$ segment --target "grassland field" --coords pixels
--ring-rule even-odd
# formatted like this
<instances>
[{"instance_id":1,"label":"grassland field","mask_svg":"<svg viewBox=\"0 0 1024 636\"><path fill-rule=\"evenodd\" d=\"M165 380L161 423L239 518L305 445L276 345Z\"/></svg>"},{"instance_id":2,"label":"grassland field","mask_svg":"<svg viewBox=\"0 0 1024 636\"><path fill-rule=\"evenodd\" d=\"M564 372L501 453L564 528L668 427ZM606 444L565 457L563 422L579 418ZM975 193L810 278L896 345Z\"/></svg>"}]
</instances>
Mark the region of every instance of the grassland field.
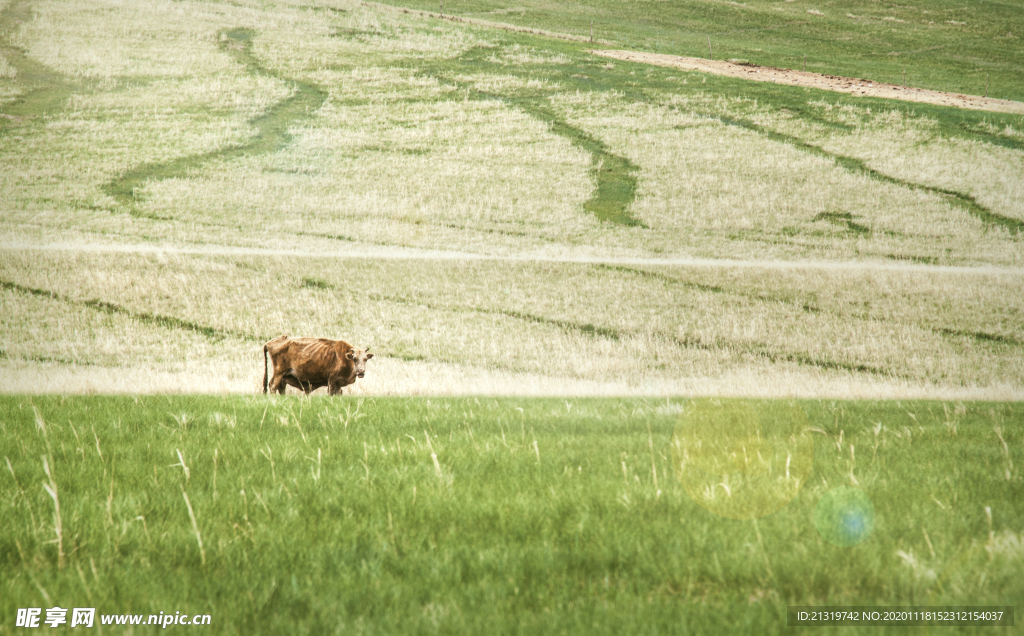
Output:
<instances>
[{"instance_id":1,"label":"grassland field","mask_svg":"<svg viewBox=\"0 0 1024 636\"><path fill-rule=\"evenodd\" d=\"M182 391L260 393L264 374L262 343L281 333L345 333L353 342L372 344L371 372L348 391L356 395L520 394L741 394L767 396L786 394L976 397L986 394L1016 395L1022 375L1022 299L1016 276L892 271L846 271L692 268L530 262L349 259L10 251L0 269L3 326L7 334L4 365L35 391L62 393L83 386L95 392L161 392L172 378Z\"/></svg>"},{"instance_id":2,"label":"grassland field","mask_svg":"<svg viewBox=\"0 0 1024 636\"><path fill-rule=\"evenodd\" d=\"M99 613L210 613L212 633L464 634L575 633L786 633L786 605L1015 605L1019 615L1024 557L1021 499L1024 450L1020 403L870 402L800 401L813 447L813 468L791 503L764 518L738 520L713 514L684 490L675 444L689 399L389 398L346 399L166 396L6 396L0 399L4 467L0 488L5 520L0 539L3 631L10 634L14 609L27 606L96 607ZM854 486L870 496L875 515L872 536L854 547L837 547L815 528L814 513L822 498L839 485ZM942 633L975 633L979 628L941 627ZM908 627L874 628L871 633L905 633ZM762 421L763 441L780 432Z\"/></svg>"},{"instance_id":3,"label":"grassland field","mask_svg":"<svg viewBox=\"0 0 1024 636\"><path fill-rule=\"evenodd\" d=\"M0 0L0 453L2 633L12 633L17 607L96 606L101 613L199 612L213 615L213 633L783 633L787 605L1013 605L1021 611L1024 352L1024 116L842 95L610 60L589 53L599 47L702 56L710 36L714 57L818 71L915 85L1024 101L1018 2L614 2L445 2L444 15L507 23L510 29L440 18L430 2ZM728 451L777 441L768 474L787 485L791 503L757 520L724 518L702 500L746 483L734 473L694 495L678 444L695 396L719 396L723 412L794 407L814 450L808 474L791 479L788 453L797 442L765 424ZM376 352L365 377L342 397L262 397L263 342L282 333L340 338ZM874 504L874 532L855 547L835 546L815 523L820 505L840 487L858 489ZM734 434L726 417L707 435Z\"/></svg>"},{"instance_id":4,"label":"grassland field","mask_svg":"<svg viewBox=\"0 0 1024 636\"><path fill-rule=\"evenodd\" d=\"M1021 226L1024 221L1024 167L1020 116L867 99L604 60L586 52L591 44L454 22L378 6L350 3L107 3L4 2L2 176L3 367L8 391L134 392L171 391L253 392L259 388L259 343L280 333L342 337L378 351L363 394L677 394L1017 398L1021 395ZM997 38L973 43L978 56L1002 59ZM723 259L752 261L764 267L730 267ZM720 266L672 265L700 258ZM848 36L865 43L868 33L852 29ZM775 267L792 261L820 267ZM552 17L534 26L560 27Z\"/></svg>"},{"instance_id":5,"label":"grassland field","mask_svg":"<svg viewBox=\"0 0 1024 636\"><path fill-rule=\"evenodd\" d=\"M532 29L546 29L589 40L592 31L597 42L616 42L621 48L704 58L710 58L792 69L899 84L908 76L912 85L935 90L981 95L988 84L988 94L1020 102L1024 96L1018 73L1024 59L1020 43L1019 2L987 2L962 3L932 0L909 2L790 0L751 2L717 2L637 0L626 3L607 0L569 2L558 0L526 0L511 5L493 0L449 0L443 3L445 15L505 23ZM443 4L429 0L384 0L384 4L437 12Z\"/></svg>"}]
</instances>

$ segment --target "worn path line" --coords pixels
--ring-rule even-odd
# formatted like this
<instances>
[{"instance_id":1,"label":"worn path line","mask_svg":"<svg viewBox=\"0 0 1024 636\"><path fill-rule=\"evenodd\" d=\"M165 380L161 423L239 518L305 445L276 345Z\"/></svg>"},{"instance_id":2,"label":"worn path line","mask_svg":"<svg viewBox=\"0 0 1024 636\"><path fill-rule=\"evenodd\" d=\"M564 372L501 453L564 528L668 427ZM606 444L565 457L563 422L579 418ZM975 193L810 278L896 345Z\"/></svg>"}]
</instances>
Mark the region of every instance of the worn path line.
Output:
<instances>
[{"instance_id":1,"label":"worn path line","mask_svg":"<svg viewBox=\"0 0 1024 636\"><path fill-rule=\"evenodd\" d=\"M222 31L218 46L230 55L252 75L261 75L290 83L295 91L292 95L278 102L248 122L258 130L257 134L247 142L195 155L188 155L163 162L148 163L135 166L103 186L103 190L122 205L127 206L132 215L166 221L171 219L156 217L141 210L136 199L136 191L145 187L148 183L167 179L184 177L213 159L231 159L242 156L252 156L274 152L287 146L292 140L289 126L313 116L327 99L328 93L318 86L283 76L261 65L252 51L252 42L256 32L245 27Z\"/></svg>"},{"instance_id":2,"label":"worn path line","mask_svg":"<svg viewBox=\"0 0 1024 636\"><path fill-rule=\"evenodd\" d=\"M531 263L550 263L649 266L792 270L847 271L881 271L917 273L1024 276L1024 267L1006 266L960 266L878 261L759 260L724 259L680 257L676 258L655 258L619 256L563 255L496 255L451 251L403 248L348 247L330 252L267 248L239 247L216 245L191 247L127 244L67 243L32 244L0 241L0 251L74 252L140 254L170 254L220 256L247 256L348 259L420 260Z\"/></svg>"},{"instance_id":3,"label":"worn path line","mask_svg":"<svg viewBox=\"0 0 1024 636\"><path fill-rule=\"evenodd\" d=\"M637 51L594 49L590 53L607 58L706 73L749 80L812 88L846 93L856 96L874 97L1014 114L1024 114L1024 103L1014 101L904 86L863 79L841 77L810 72L760 66L752 64L738 64L722 60L713 60Z\"/></svg>"},{"instance_id":4,"label":"worn path line","mask_svg":"<svg viewBox=\"0 0 1024 636\"><path fill-rule=\"evenodd\" d=\"M888 175L869 166L865 160L854 157L841 155L832 152L794 136L778 132L744 119L727 117L705 112L703 116L720 121L726 125L735 126L751 131L767 139L781 143L788 144L802 151L831 160L839 167L854 173L863 174L875 180L914 190L924 191L939 196L945 197L948 202L974 216L988 226L1002 227L1012 234L1016 235L1024 231L1024 221L995 212L978 203L974 196L940 187L912 182Z\"/></svg>"}]
</instances>

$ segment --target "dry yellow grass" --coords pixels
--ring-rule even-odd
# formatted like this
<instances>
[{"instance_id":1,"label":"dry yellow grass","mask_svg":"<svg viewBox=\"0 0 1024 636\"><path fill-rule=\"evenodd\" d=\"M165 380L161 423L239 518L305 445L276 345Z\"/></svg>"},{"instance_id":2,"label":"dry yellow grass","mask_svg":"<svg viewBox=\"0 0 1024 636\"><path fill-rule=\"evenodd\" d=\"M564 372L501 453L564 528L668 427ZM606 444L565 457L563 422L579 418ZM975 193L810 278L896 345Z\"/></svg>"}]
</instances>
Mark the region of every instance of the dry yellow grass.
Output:
<instances>
[{"instance_id":1,"label":"dry yellow grass","mask_svg":"<svg viewBox=\"0 0 1024 636\"><path fill-rule=\"evenodd\" d=\"M974 197L978 202L996 213L1024 221L1024 162L1019 151L1007 148L960 139L933 140L925 147L913 135L901 134L899 127L880 126L876 129L843 140L837 139L825 145L830 150L863 158L874 168L897 178L965 193Z\"/></svg>"},{"instance_id":2,"label":"dry yellow grass","mask_svg":"<svg viewBox=\"0 0 1024 636\"><path fill-rule=\"evenodd\" d=\"M15 38L34 57L70 75L123 84L72 95L66 110L27 137L0 139L1 185L11 198L0 225L6 237L26 243L57 239L238 245L331 251L349 245L386 245L504 255L914 259L937 263L1020 264L1020 240L995 231L938 195L872 180L787 144L707 118L706 111L746 117L767 128L800 135L910 181L965 190L998 213L1013 215L1020 207L1020 152L975 144L919 143L928 136L927 120L892 121L849 106L852 134L833 136L811 120L791 117L748 100L728 100L711 94L653 95L649 103L634 103L613 92L567 92L554 83L514 73L458 73L441 78L422 73L410 60L443 61L482 45L499 68L566 66L571 57L519 44L497 45L492 31L348 3L335 4L346 12L313 11L287 5L120 4L84 1L39 4L39 18L21 27ZM314 83L330 94L322 109L293 129L288 147L274 154L205 161L181 177L153 182L139 190L138 216L124 215L101 187L130 167L209 152L247 142L256 132L252 118L295 92L285 78ZM505 102L469 99L468 86L501 95L549 91L556 113L639 166L639 196L631 211L650 231L598 222L582 205L595 191L589 155L539 120ZM260 64L283 79L250 73L217 45L219 32L236 27L254 28L253 51ZM867 232L850 231L843 214Z\"/></svg>"},{"instance_id":3,"label":"dry yellow grass","mask_svg":"<svg viewBox=\"0 0 1024 636\"><path fill-rule=\"evenodd\" d=\"M208 73L223 73L231 66L230 58L200 44L212 37L211 24L216 11L213 7L185 6L169 2L139 4L110 2L40 2L33 5L33 19L22 25L12 38L12 43L26 50L31 57L50 67L68 75L110 80L123 75L148 76L182 76L190 69Z\"/></svg>"},{"instance_id":4,"label":"dry yellow grass","mask_svg":"<svg viewBox=\"0 0 1024 636\"><path fill-rule=\"evenodd\" d=\"M409 104L382 111L378 106L323 108L319 128L303 130L288 149L272 157L212 166L204 180L171 179L148 188L151 211L189 224L212 219L217 225L291 235L294 246L296 233L346 236L363 242L470 249L481 234L507 232L488 241L496 247L536 247L597 225L597 221L577 213L591 186L586 176L587 158L563 140L546 132L541 124L496 102L442 102L435 104Z\"/></svg>"},{"instance_id":5,"label":"dry yellow grass","mask_svg":"<svg viewBox=\"0 0 1024 636\"><path fill-rule=\"evenodd\" d=\"M17 75L17 70L8 62L6 58L0 55L0 80L7 80L14 79ZM4 89L9 90L6 85Z\"/></svg>"},{"instance_id":6,"label":"dry yellow grass","mask_svg":"<svg viewBox=\"0 0 1024 636\"><path fill-rule=\"evenodd\" d=\"M840 106L824 101L812 101L807 104L824 118L851 128L842 134L800 118L772 116L748 112L758 123L780 131L812 140L829 152L864 160L871 168L900 180L968 194L995 213L1018 219L1024 218L1024 164L1019 150L965 139L946 137L940 133L938 122L925 116L911 116L895 111L880 111L848 104ZM999 129L987 124L987 132L1018 141L1021 134L1010 126ZM1020 245L1014 247L1020 253Z\"/></svg>"},{"instance_id":7,"label":"dry yellow grass","mask_svg":"<svg viewBox=\"0 0 1024 636\"><path fill-rule=\"evenodd\" d=\"M519 262L246 256L106 254L4 249L0 254L0 333L5 390L252 392L261 388L261 340L282 333L339 337L381 352L369 377L354 390L368 394L656 394L1020 397L1024 374L1019 271L782 270L769 266L776 259L899 261L1006 267L1022 264L1021 238L985 224L934 192L880 180L836 164L824 152L853 157L897 180L962 191L1000 215L1022 218L1021 151L970 141L933 139L931 121L815 102L821 122L741 98L700 91L671 93L568 89L541 70L583 64L574 53L507 41L484 27L437 21L348 1L315 10L302 4L72 1L34 3L34 18L9 33L34 61L81 84L52 112L25 120L0 137L0 244L38 246L48 243L262 249L336 256L350 249L387 256L441 252L525 259ZM637 166L637 198L629 211L645 228L602 222L584 208L598 186L586 137ZM219 156L217 152L267 135L259 118L300 92L300 82L326 93L323 105L287 123L287 133L272 150ZM766 267L632 266L545 262L546 258L694 257L764 260ZM108 193L123 172L191 156L178 173L143 184L130 207ZM252 29L252 64L226 51L226 29ZM21 90L14 67L0 64L0 101ZM555 125L518 101L524 98L567 125ZM487 61L477 67L452 61L472 53ZM729 117L750 121L759 131L726 124ZM792 139L823 149L810 153Z\"/></svg>"},{"instance_id":8,"label":"dry yellow grass","mask_svg":"<svg viewBox=\"0 0 1024 636\"><path fill-rule=\"evenodd\" d=\"M641 187L633 212L652 227L665 230L659 247L669 253L679 250L682 242L690 253L711 256L779 258L793 253L834 258L874 257L879 258L905 257L938 261L1018 264L1024 256L1019 240L1003 231L994 230L941 196L846 171L829 159L695 113L709 106L689 99L666 97L664 107L634 103L614 94L577 93L554 101L571 121L607 140L615 150L641 167ZM978 150L1003 156L1004 161L977 161L978 167L959 170L966 175L958 183L939 172L967 157L949 157L930 146L917 151L918 162L929 161L934 169L925 174L878 165L882 172L917 183L965 186L967 174L974 177L975 189L986 193L982 200L999 212L1012 208L1017 215L1015 178L1020 171L1019 152L998 148ZM828 150L864 159L872 166L882 163L867 155L867 148L886 148L888 158L900 154L863 132L822 145ZM746 111L748 105L720 103L715 107L751 116L762 125L786 130L785 120ZM852 231L837 219L847 216L864 231ZM887 130L880 122L872 129Z\"/></svg>"},{"instance_id":9,"label":"dry yellow grass","mask_svg":"<svg viewBox=\"0 0 1024 636\"><path fill-rule=\"evenodd\" d=\"M33 360L63 379L73 364L88 388L120 367L128 371L122 391L138 378L139 390L187 390L208 382L210 390L252 392L261 388L263 341L281 333L335 337L375 350L374 370L356 391L369 394L432 393L531 394L665 394L683 392L747 395L765 394L854 396L969 395L1006 398L1018 395L1024 382L1022 304L1013 275L888 272L835 272L704 267L614 267L586 264L431 261L10 252L0 265L0 278L5 284L2 331L10 391L29 387L18 374ZM147 369L161 379L196 377L174 385L153 384Z\"/></svg>"}]
</instances>

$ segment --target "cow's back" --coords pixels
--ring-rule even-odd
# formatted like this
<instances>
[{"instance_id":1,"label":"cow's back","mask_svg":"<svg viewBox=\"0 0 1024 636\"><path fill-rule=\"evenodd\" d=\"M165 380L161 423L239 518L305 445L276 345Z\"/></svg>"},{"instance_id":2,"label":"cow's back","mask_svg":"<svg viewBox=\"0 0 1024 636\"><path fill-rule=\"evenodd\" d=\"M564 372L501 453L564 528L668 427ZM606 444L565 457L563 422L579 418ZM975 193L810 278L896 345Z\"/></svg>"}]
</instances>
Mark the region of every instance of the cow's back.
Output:
<instances>
[{"instance_id":1,"label":"cow's back","mask_svg":"<svg viewBox=\"0 0 1024 636\"><path fill-rule=\"evenodd\" d=\"M326 378L337 373L346 361L345 354L352 347L345 342L320 338L294 338L289 345L289 352L292 362L292 366L298 374Z\"/></svg>"},{"instance_id":2,"label":"cow's back","mask_svg":"<svg viewBox=\"0 0 1024 636\"><path fill-rule=\"evenodd\" d=\"M320 338L294 338L285 336L267 343L268 350L273 358L275 367L289 372L301 381L324 385L331 378L339 374L348 363L345 354L353 348L347 342Z\"/></svg>"}]
</instances>

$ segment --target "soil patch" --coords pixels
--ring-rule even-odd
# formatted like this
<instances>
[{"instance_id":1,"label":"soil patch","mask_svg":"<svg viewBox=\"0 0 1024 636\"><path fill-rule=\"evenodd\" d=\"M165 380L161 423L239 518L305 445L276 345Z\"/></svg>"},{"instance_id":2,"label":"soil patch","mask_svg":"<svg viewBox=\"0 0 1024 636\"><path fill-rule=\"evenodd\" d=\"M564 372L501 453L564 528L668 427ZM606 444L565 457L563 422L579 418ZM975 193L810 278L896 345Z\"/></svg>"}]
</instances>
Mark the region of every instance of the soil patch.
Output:
<instances>
[{"instance_id":1,"label":"soil patch","mask_svg":"<svg viewBox=\"0 0 1024 636\"><path fill-rule=\"evenodd\" d=\"M593 54L614 59L703 72L724 76L841 92L857 96L866 96L959 107L968 109L1017 114L1024 114L1024 102L1020 102L930 90L851 78L769 67L698 58L620 50L590 50Z\"/></svg>"}]
</instances>

